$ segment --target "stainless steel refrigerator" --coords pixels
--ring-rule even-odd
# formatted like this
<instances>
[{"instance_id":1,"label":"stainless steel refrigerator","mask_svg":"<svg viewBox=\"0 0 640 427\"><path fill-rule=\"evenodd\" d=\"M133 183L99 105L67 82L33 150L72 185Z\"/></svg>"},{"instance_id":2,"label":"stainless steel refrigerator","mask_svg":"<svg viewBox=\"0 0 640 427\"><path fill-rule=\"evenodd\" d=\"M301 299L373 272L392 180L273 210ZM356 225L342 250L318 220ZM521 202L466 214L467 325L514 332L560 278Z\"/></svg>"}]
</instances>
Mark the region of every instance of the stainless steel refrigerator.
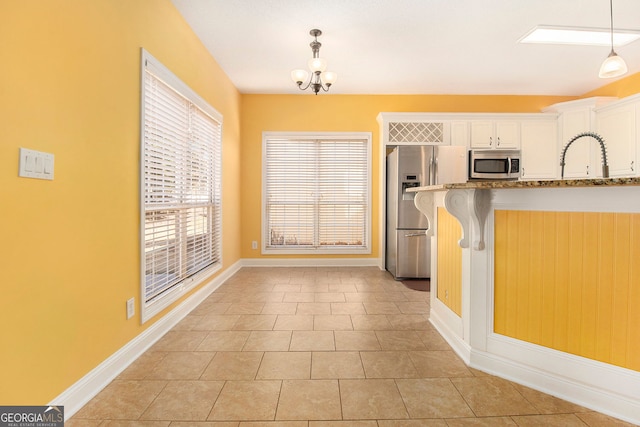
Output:
<instances>
[{"instance_id":1,"label":"stainless steel refrigerator","mask_svg":"<svg viewBox=\"0 0 640 427\"><path fill-rule=\"evenodd\" d=\"M405 190L415 187L451 183L466 182L468 176L466 147L450 146L398 146L387 156L387 160L386 245L386 268L396 279L413 278L430 278L431 271L430 264L430 238L426 236L428 225L427 219L414 205L414 194Z\"/></svg>"}]
</instances>

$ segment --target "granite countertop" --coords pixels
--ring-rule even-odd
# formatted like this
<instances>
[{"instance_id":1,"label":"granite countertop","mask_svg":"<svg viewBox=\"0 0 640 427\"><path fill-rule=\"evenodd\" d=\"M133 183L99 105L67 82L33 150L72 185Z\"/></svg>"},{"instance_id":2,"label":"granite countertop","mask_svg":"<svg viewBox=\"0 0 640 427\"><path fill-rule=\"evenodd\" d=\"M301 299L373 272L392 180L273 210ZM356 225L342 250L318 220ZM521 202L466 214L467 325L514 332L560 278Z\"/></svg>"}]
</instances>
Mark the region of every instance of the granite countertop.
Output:
<instances>
[{"instance_id":1,"label":"granite countertop","mask_svg":"<svg viewBox=\"0 0 640 427\"><path fill-rule=\"evenodd\" d=\"M535 188L591 187L608 186L640 186L640 177L635 177L631 178L615 178L583 179L548 180L534 181L485 180L474 180L464 183L435 185L411 188L406 190L408 192L431 191L461 189L512 189Z\"/></svg>"}]
</instances>

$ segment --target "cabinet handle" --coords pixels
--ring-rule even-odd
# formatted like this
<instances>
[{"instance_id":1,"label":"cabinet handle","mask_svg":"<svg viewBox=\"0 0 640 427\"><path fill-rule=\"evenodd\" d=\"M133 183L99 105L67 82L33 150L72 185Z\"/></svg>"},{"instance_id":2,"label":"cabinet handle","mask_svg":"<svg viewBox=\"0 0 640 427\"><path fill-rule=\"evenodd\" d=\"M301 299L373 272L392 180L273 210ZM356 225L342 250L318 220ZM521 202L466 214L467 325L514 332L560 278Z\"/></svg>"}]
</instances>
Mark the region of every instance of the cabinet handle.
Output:
<instances>
[{"instance_id":1,"label":"cabinet handle","mask_svg":"<svg viewBox=\"0 0 640 427\"><path fill-rule=\"evenodd\" d=\"M632 172L634 171L634 161L631 161L630 167Z\"/></svg>"},{"instance_id":2,"label":"cabinet handle","mask_svg":"<svg viewBox=\"0 0 640 427\"><path fill-rule=\"evenodd\" d=\"M497 137L497 146L500 146L500 137Z\"/></svg>"},{"instance_id":3,"label":"cabinet handle","mask_svg":"<svg viewBox=\"0 0 640 427\"><path fill-rule=\"evenodd\" d=\"M525 173L525 169L523 166L522 171L522 177L524 178L526 174Z\"/></svg>"},{"instance_id":4,"label":"cabinet handle","mask_svg":"<svg viewBox=\"0 0 640 427\"><path fill-rule=\"evenodd\" d=\"M492 137L490 137L490 141L489 146L492 146L493 141Z\"/></svg>"},{"instance_id":5,"label":"cabinet handle","mask_svg":"<svg viewBox=\"0 0 640 427\"><path fill-rule=\"evenodd\" d=\"M586 174L588 177L589 173L589 165L587 165L586 168Z\"/></svg>"}]
</instances>

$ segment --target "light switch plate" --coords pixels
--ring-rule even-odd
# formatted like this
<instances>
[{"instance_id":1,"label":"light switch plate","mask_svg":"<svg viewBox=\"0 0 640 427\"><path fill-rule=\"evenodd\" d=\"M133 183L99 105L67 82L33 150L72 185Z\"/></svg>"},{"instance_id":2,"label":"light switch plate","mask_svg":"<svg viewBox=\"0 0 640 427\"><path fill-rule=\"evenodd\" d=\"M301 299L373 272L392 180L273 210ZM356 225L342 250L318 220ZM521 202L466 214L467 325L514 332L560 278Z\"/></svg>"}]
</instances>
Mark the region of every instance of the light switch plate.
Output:
<instances>
[{"instance_id":1,"label":"light switch plate","mask_svg":"<svg viewBox=\"0 0 640 427\"><path fill-rule=\"evenodd\" d=\"M23 177L50 180L54 179L54 154L24 148L20 148L19 169L19 176Z\"/></svg>"}]
</instances>

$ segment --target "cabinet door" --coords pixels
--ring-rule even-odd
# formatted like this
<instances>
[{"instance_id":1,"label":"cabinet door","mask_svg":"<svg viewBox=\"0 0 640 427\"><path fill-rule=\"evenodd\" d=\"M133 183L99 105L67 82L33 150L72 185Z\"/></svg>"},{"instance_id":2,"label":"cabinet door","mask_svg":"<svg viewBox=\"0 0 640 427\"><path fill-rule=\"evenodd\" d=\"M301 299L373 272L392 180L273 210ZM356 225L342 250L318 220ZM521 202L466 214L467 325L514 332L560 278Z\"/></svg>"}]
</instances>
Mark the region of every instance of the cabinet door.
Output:
<instances>
[{"instance_id":1,"label":"cabinet door","mask_svg":"<svg viewBox=\"0 0 640 427\"><path fill-rule=\"evenodd\" d=\"M588 138L584 138L574 142L567 152L565 157L564 178L576 179L577 178L591 178L595 176L596 169L593 168L598 164L593 161L592 150L596 148ZM560 118L562 129L562 137L559 145L558 158L558 163L563 149L570 140L580 133L590 131L591 129L591 115L592 113L590 109L583 109L579 110L563 112ZM599 149L597 152L599 157Z\"/></svg>"},{"instance_id":2,"label":"cabinet door","mask_svg":"<svg viewBox=\"0 0 640 427\"><path fill-rule=\"evenodd\" d=\"M482 149L516 149L520 148L520 129L519 122L515 121L500 121L496 122L490 121L476 121L471 123L471 147Z\"/></svg>"},{"instance_id":3,"label":"cabinet door","mask_svg":"<svg viewBox=\"0 0 640 427\"><path fill-rule=\"evenodd\" d=\"M632 104L617 108L598 112L596 120L598 134L604 139L607 149L610 177L615 177L636 176L636 106ZM598 176L601 176L601 170L598 170Z\"/></svg>"},{"instance_id":4,"label":"cabinet door","mask_svg":"<svg viewBox=\"0 0 640 427\"><path fill-rule=\"evenodd\" d=\"M450 127L450 139L451 137L450 145L455 146L460 146L469 147L469 129L468 122L464 121L452 121Z\"/></svg>"},{"instance_id":5,"label":"cabinet door","mask_svg":"<svg viewBox=\"0 0 640 427\"><path fill-rule=\"evenodd\" d=\"M384 129L385 135L384 140L387 145L445 145L448 143L449 123L445 122L409 121L391 121L386 124Z\"/></svg>"},{"instance_id":6,"label":"cabinet door","mask_svg":"<svg viewBox=\"0 0 640 427\"><path fill-rule=\"evenodd\" d=\"M516 149L520 148L520 123L513 121L506 121L502 122L496 122L495 127L496 137L495 148L502 149Z\"/></svg>"},{"instance_id":7,"label":"cabinet door","mask_svg":"<svg viewBox=\"0 0 640 427\"><path fill-rule=\"evenodd\" d=\"M494 123L490 121L477 121L471 123L471 148L483 148L485 149L494 148L495 143L494 140Z\"/></svg>"},{"instance_id":8,"label":"cabinet door","mask_svg":"<svg viewBox=\"0 0 640 427\"><path fill-rule=\"evenodd\" d=\"M558 167L559 162L556 154L557 138L558 133L557 128L557 122L554 120L523 122L521 125L521 142L522 162L521 179L526 180L533 180L556 179L558 174Z\"/></svg>"}]
</instances>

